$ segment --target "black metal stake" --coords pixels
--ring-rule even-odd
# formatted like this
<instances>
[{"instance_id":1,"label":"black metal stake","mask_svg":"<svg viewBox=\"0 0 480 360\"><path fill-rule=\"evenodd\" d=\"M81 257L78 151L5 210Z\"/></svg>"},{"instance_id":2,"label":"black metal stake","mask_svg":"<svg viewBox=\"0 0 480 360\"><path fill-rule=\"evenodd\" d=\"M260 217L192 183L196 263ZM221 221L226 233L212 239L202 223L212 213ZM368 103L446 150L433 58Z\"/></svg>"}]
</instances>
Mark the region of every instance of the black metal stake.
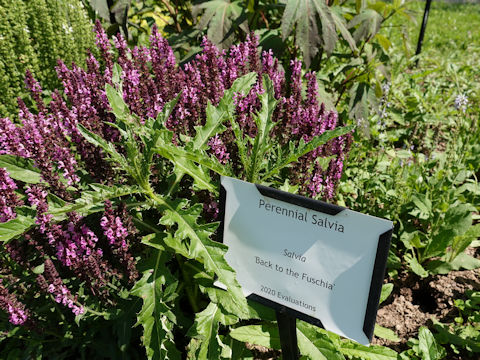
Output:
<instances>
[{"instance_id":1,"label":"black metal stake","mask_svg":"<svg viewBox=\"0 0 480 360\"><path fill-rule=\"evenodd\" d=\"M296 326L296 318L288 315L282 310L277 310L276 315L279 331L281 345L282 351L282 360L298 360L300 356L299 353L297 341Z\"/></svg>"},{"instance_id":2,"label":"black metal stake","mask_svg":"<svg viewBox=\"0 0 480 360\"><path fill-rule=\"evenodd\" d=\"M424 12L423 19L420 31L419 38L417 44L416 55L418 56L421 52L422 45L426 28L427 24L430 7L432 0L426 0L426 4ZM418 57L414 65L418 66Z\"/></svg>"}]
</instances>

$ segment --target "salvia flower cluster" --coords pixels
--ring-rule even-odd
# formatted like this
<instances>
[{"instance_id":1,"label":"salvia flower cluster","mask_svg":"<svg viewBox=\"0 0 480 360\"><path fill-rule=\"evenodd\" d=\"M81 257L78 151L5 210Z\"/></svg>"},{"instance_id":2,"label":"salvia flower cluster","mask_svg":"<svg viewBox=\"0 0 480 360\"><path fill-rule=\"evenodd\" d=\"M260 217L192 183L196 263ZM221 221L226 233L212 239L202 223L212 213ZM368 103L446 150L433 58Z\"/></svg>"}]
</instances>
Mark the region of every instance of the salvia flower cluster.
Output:
<instances>
[{"instance_id":1,"label":"salvia flower cluster","mask_svg":"<svg viewBox=\"0 0 480 360\"><path fill-rule=\"evenodd\" d=\"M63 201L71 201L81 195L75 186L80 182L79 170L84 169L93 171L98 166L103 169L100 180L108 183L111 172L105 164L100 152L84 140L76 128L79 120L91 129L101 133L103 127L95 128L109 117L95 118L97 111L86 102L77 107L68 103L59 91L54 92L48 106L43 102L41 85L27 71L25 83L35 103L35 111L31 110L19 99L18 125L10 118L0 118L0 156L20 157L30 162L41 174L41 184L27 184L13 179L5 168L0 168L0 224L17 218L16 207L28 204L36 213L34 227L19 238L4 245L4 249L10 260L0 264L1 273L11 277L25 270L33 272L33 263L43 263L44 270L23 293L18 293L15 287L2 286L0 290L0 307L8 316L9 322L17 326L26 323L27 316L34 323L39 315L25 309L29 299L37 297L39 292L68 309L74 315L85 314L85 309L76 293L79 289L77 284L64 280L62 273L71 274L84 283L83 288L88 290L101 301L115 303L107 284L127 278L130 284L138 277L135 267L135 261L125 240L126 233L119 234L119 228L129 215L125 211L116 217L116 224L104 224L97 218L96 230L87 225L87 219L73 212L67 214L68 219L60 222L55 222L49 210L49 193ZM78 86L74 89L65 89L66 95L76 96L77 92L82 90L77 80L87 73L74 66L71 71L61 64L58 69L59 78L65 70L64 83L69 79ZM123 245L120 253L111 242L111 238L104 231L120 237ZM92 99L100 108L109 102L100 94L98 99ZM104 137L111 139L118 134L106 131ZM121 264L120 269L116 268L115 264ZM107 246L101 246L103 240Z\"/></svg>"},{"instance_id":2,"label":"salvia flower cluster","mask_svg":"<svg viewBox=\"0 0 480 360\"><path fill-rule=\"evenodd\" d=\"M123 96L131 111L143 119L148 116L155 117L165 104L181 92L179 101L168 121L168 127L178 134L195 135L195 126L204 125L207 102L216 105L235 79L249 72L259 73L258 80L248 94L235 94L237 121L247 136L256 136L256 126L252 116L260 107L258 95L263 94L261 75L266 74L271 78L279 105L273 117L278 124L274 135L280 143L302 139L308 141L327 130L334 129L338 124L338 116L335 111L326 109L319 101L318 86L314 72L305 74L306 90L303 96L301 64L298 60L291 63L291 75L289 80L271 51L259 53L257 36L250 35L244 43L233 46L228 50L221 51L205 38L202 43L203 51L182 67L177 65L173 53L166 40L162 38L156 28L153 29L149 47L129 49L120 34L114 40L114 49L110 45L102 28L97 24L97 44L103 57L98 62L91 56L89 62L89 71L83 73L75 66L69 73L63 64L61 78L73 79L72 73L83 75L75 80L64 81L65 90L74 105L91 107L86 113L94 114L85 119L71 114L78 122L97 125L86 126L105 136L105 121L111 121L105 110L108 106L103 89L105 82L111 82L114 52L122 70ZM301 159L290 175L291 181L300 185L302 193L312 196L333 197L351 142L351 134L332 141ZM232 162L235 166L238 161L232 131L212 137L208 143L213 154L223 163ZM317 161L318 156L333 156L328 168L322 168ZM104 64L103 74L99 73L98 63ZM78 92L79 84L87 89Z\"/></svg>"},{"instance_id":3,"label":"salvia flower cluster","mask_svg":"<svg viewBox=\"0 0 480 360\"><path fill-rule=\"evenodd\" d=\"M115 287L111 283L133 284L139 275L133 250L136 231L125 205L105 201L103 214L84 217L72 211L61 221L55 221L50 211L50 195L62 201L72 202L81 195L80 178L111 185L120 179L100 149L88 142L77 129L79 124L108 141L117 142L120 133L109 124L116 122L105 92L105 85L114 83L114 62L120 65L123 97L131 111L143 122L149 117L156 117L166 103L180 94L178 102L167 122L167 127L177 135L176 141L183 135L195 135L195 127L205 124L207 103L217 104L236 79L250 72L257 72L258 80L247 94L235 94L236 120L246 136L255 137L257 130L253 115L261 108L259 96L264 92L262 76L267 74L272 81L278 104L274 114L275 128L271 135L280 143L307 141L338 125L338 114L333 110L328 110L319 101L317 80L314 73L302 74L300 61L292 61L289 79L270 51L259 54L258 39L252 35L243 43L234 46L227 51L221 51L205 38L202 43L203 51L187 64L179 67L171 48L154 27L149 47L128 48L123 36L117 35L112 44L98 22L95 29L100 58L88 53L85 69L73 64L69 67L60 60L55 69L64 89L53 91L49 103L43 102L41 85L28 72L25 81L35 103L35 110L29 109L20 99L18 119L0 118L0 154L28 159L41 173L41 183L29 184L13 180L5 169L0 168L0 223L15 219L17 206L25 205L36 211L35 226L5 246L10 262L2 264L2 273L14 273L28 270L33 273L33 266L43 264L43 271L35 276L36 281L23 292L0 285L0 306L14 325L24 324L28 318L37 321L42 317L26 309L29 298L38 297L37 291L67 309L74 315L84 315L92 296L102 303L115 304ZM349 134L333 140L304 156L291 168L290 182L299 185L301 193L328 198L334 196L352 140ZM208 141L211 153L223 164L231 163L234 171L239 171L239 160L232 129L213 136ZM218 214L218 207L209 195L204 207L209 213ZM321 167L320 157L332 157L327 166ZM79 290L80 282L87 295Z\"/></svg>"},{"instance_id":4,"label":"salvia flower cluster","mask_svg":"<svg viewBox=\"0 0 480 360\"><path fill-rule=\"evenodd\" d=\"M21 205L21 201L15 193L17 187L14 181L10 178L9 174L6 169L0 167L0 223L6 222L16 217L15 211L15 207Z\"/></svg>"},{"instance_id":5,"label":"salvia flower cluster","mask_svg":"<svg viewBox=\"0 0 480 360\"><path fill-rule=\"evenodd\" d=\"M8 314L10 322L15 325L23 325L27 321L28 317L26 309L24 304L19 301L14 294L9 292L7 288L2 284L2 279L0 279L0 308Z\"/></svg>"}]
</instances>

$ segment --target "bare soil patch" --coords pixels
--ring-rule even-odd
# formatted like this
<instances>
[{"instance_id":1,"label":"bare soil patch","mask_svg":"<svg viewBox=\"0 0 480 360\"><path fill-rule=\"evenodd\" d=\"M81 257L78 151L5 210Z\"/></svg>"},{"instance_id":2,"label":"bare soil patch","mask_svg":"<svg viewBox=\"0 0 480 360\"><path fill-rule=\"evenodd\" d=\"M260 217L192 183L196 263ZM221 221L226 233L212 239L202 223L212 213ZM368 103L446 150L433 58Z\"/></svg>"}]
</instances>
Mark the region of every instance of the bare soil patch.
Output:
<instances>
[{"instance_id":1,"label":"bare soil patch","mask_svg":"<svg viewBox=\"0 0 480 360\"><path fill-rule=\"evenodd\" d=\"M461 271L452 271L445 275L438 275L422 279L412 274L404 274L394 281L394 289L388 300L382 305L377 314L377 323L394 331L402 341L396 343L384 339L374 338L373 343L390 347L401 352L407 348L406 344L409 338L417 337L419 328L430 325L430 319L434 318L444 323L451 323L458 314L457 310L454 306L454 299L466 299L465 290L480 290L480 269Z\"/></svg>"}]
</instances>

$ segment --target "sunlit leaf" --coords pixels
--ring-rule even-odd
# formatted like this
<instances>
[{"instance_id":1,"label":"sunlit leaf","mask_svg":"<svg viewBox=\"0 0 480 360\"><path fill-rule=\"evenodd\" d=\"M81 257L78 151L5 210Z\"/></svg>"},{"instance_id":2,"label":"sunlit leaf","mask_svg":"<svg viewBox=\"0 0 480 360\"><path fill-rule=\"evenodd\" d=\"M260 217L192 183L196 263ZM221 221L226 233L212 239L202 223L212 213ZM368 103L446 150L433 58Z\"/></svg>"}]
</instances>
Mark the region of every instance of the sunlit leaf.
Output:
<instances>
[{"instance_id":1,"label":"sunlit leaf","mask_svg":"<svg viewBox=\"0 0 480 360\"><path fill-rule=\"evenodd\" d=\"M148 359L156 360L163 359L181 359L181 354L175 345L173 332L173 327L176 320L175 316L172 311L165 298L165 294L170 294L172 290L166 292L165 287L171 287L176 288L177 281L165 266L165 262L169 258L163 253L157 250L152 269L148 268L142 275L142 277L131 290L131 294L139 297L143 299L143 305L141 310L137 315L137 325L142 325L144 330L142 340L145 347Z\"/></svg>"},{"instance_id":2,"label":"sunlit leaf","mask_svg":"<svg viewBox=\"0 0 480 360\"><path fill-rule=\"evenodd\" d=\"M236 340L275 349L280 349L281 347L279 334L277 324L264 324L262 325L249 325L236 328L230 331L230 336Z\"/></svg>"},{"instance_id":3,"label":"sunlit leaf","mask_svg":"<svg viewBox=\"0 0 480 360\"><path fill-rule=\"evenodd\" d=\"M42 182L41 174L39 169L34 167L32 161L30 160L15 156L9 155L0 155L0 168L5 168L9 174L12 179L24 182L28 184L37 184Z\"/></svg>"}]
</instances>

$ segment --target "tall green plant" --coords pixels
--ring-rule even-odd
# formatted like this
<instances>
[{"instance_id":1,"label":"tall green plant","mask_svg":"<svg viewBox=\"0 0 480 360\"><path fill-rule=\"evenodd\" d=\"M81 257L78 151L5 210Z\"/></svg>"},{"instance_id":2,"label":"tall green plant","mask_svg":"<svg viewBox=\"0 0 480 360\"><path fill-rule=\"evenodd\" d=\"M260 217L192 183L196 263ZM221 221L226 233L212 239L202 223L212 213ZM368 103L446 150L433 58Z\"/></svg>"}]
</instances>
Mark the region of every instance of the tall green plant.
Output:
<instances>
[{"instance_id":1,"label":"tall green plant","mask_svg":"<svg viewBox=\"0 0 480 360\"><path fill-rule=\"evenodd\" d=\"M102 149L116 168L128 175L139 187L149 208L155 208L161 215L158 230L139 221L139 225L154 231L143 239L143 243L153 248L153 258L144 261L146 269L142 278L132 289L131 294L143 298L143 306L138 316L138 323L144 327L143 343L149 358L179 358L180 354L174 343L174 332L178 326L179 310L175 303L176 297L184 294L195 314L195 320L187 335L191 337L188 357L194 359L211 359L231 356L232 349L225 343L225 338L219 335L219 329L237 324L240 320L259 317L255 310L248 305L235 278L235 273L223 258L228 247L211 239L218 223L204 223L201 217L202 205L181 197L180 185L187 177L192 180L195 188L217 192L218 178L212 179L210 172L233 176L233 170L221 164L217 157L207 154L209 138L226 130L226 126L230 124L237 136L237 144L241 153L241 164L246 180L265 183L275 182L275 174L308 152L335 137L343 135L352 130L352 126L326 131L307 144L287 144L282 148L271 143L268 136L275 124L271 118L276 105L272 81L264 76L265 93L260 96L261 108L256 116L258 132L255 138L245 136L234 120L235 108L232 94L242 92L247 93L255 81L256 74L250 73L235 81L216 107L209 104L206 111L207 123L202 127L197 127L195 136L175 145L172 141L174 133L166 128L166 123L179 97L166 104L156 119L150 119L144 124L140 124L137 117L131 114L123 100L121 91L107 84L106 92L117 121L113 125L121 134L121 143L125 150L124 154L118 152L115 145L79 125L79 130L88 141ZM160 162L165 164L159 167L173 166L173 175L161 194L151 184L152 169ZM226 292L213 286L216 278L228 287ZM180 271L174 273L167 262L174 258ZM252 146L247 158L246 146Z\"/></svg>"},{"instance_id":2,"label":"tall green plant","mask_svg":"<svg viewBox=\"0 0 480 360\"><path fill-rule=\"evenodd\" d=\"M45 88L51 90L60 85L54 69L58 58L69 64L73 62L84 65L86 57L86 50L94 47L94 35L92 31L92 26L81 1L57 0L0 0L0 117L16 114L17 96L24 98L27 94L24 83L25 74L27 69L43 84Z\"/></svg>"}]
</instances>

